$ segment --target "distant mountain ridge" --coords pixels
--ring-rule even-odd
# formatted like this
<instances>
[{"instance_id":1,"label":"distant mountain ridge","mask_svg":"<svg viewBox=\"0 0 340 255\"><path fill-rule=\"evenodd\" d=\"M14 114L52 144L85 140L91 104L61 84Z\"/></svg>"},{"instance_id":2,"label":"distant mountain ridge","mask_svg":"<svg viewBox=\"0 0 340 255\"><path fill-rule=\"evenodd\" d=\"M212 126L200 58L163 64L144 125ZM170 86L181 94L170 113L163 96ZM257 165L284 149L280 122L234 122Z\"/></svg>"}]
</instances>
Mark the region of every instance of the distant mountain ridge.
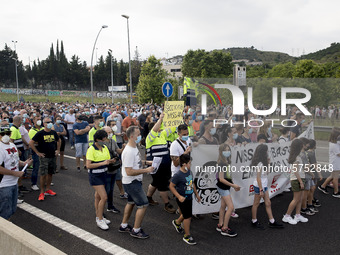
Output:
<instances>
[{"instance_id":1,"label":"distant mountain ridge","mask_svg":"<svg viewBox=\"0 0 340 255\"><path fill-rule=\"evenodd\" d=\"M319 63L334 62L339 63L340 61L340 43L332 43L330 47L317 51L313 53L308 54L301 56L301 59L310 59L315 61Z\"/></svg>"}]
</instances>

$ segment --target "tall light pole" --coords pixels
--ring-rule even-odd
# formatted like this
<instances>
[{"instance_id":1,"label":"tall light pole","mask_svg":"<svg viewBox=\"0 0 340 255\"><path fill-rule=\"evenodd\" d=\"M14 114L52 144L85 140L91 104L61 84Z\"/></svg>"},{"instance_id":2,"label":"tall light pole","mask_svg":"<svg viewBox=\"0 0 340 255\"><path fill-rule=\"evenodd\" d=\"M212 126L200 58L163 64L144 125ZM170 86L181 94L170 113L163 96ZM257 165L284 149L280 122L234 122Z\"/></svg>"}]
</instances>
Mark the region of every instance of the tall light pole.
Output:
<instances>
[{"instance_id":1,"label":"tall light pole","mask_svg":"<svg viewBox=\"0 0 340 255\"><path fill-rule=\"evenodd\" d=\"M17 97L19 103L19 88L18 79L17 64L17 59L16 58L12 58L14 61L15 59L15 64L16 78L17 92Z\"/></svg>"},{"instance_id":2,"label":"tall light pole","mask_svg":"<svg viewBox=\"0 0 340 255\"><path fill-rule=\"evenodd\" d=\"M112 105L114 101L113 96L113 62L112 64L113 60L112 51L110 48L109 51L111 58L111 89L112 103Z\"/></svg>"},{"instance_id":3,"label":"tall light pole","mask_svg":"<svg viewBox=\"0 0 340 255\"><path fill-rule=\"evenodd\" d=\"M103 28L107 28L109 26L105 25L102 25L101 29L99 31L95 40L92 52L91 59L91 65L90 74L91 90L91 100L92 104L94 103L93 92L93 56L97 40L101 31Z\"/></svg>"},{"instance_id":4,"label":"tall light pole","mask_svg":"<svg viewBox=\"0 0 340 255\"><path fill-rule=\"evenodd\" d=\"M129 31L129 16L125 15L123 15L121 16L127 19L127 25L128 41L128 45L129 61L129 68L130 84L130 102L132 105L132 80L131 65L130 52L130 48Z\"/></svg>"}]
</instances>

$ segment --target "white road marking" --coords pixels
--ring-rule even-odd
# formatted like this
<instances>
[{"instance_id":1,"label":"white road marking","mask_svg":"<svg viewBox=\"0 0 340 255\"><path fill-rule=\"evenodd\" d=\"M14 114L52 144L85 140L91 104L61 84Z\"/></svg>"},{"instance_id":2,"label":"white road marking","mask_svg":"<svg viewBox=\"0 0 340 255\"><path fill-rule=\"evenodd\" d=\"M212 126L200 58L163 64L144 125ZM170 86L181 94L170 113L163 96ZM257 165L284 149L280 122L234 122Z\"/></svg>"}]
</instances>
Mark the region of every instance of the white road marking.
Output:
<instances>
[{"instance_id":1,"label":"white road marking","mask_svg":"<svg viewBox=\"0 0 340 255\"><path fill-rule=\"evenodd\" d=\"M134 253L108 241L97 236L91 233L86 231L71 224L46 212L27 203L26 203L16 205L21 209L24 210L45 221L73 235L83 240L88 243L93 245L111 254L121 255L125 255L129 254L133 255Z\"/></svg>"},{"instance_id":2,"label":"white road marking","mask_svg":"<svg viewBox=\"0 0 340 255\"><path fill-rule=\"evenodd\" d=\"M72 156L66 155L64 155L64 157L72 159L76 159L77 158ZM83 161L82 157L80 160Z\"/></svg>"}]
</instances>

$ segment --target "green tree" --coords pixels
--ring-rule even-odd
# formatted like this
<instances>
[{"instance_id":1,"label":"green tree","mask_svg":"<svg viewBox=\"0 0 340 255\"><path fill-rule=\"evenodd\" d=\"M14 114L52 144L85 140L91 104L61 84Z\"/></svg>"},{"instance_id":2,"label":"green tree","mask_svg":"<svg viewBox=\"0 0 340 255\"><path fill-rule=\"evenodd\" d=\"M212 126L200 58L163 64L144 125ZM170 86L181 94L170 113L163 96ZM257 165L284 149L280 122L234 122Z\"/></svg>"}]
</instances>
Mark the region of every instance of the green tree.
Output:
<instances>
[{"instance_id":1,"label":"green tree","mask_svg":"<svg viewBox=\"0 0 340 255\"><path fill-rule=\"evenodd\" d=\"M293 78L295 74L296 70L296 66L294 65L290 62L287 63L275 65L268 73L268 77L273 78L271 77L280 78Z\"/></svg>"},{"instance_id":2,"label":"green tree","mask_svg":"<svg viewBox=\"0 0 340 255\"><path fill-rule=\"evenodd\" d=\"M138 100L140 104L141 103L151 102L152 99L154 103L160 103L164 102L164 95L162 94L161 87L166 80L168 73L163 69L159 59L158 61L155 56L150 56L144 65L142 66L138 84L137 89Z\"/></svg>"}]
</instances>

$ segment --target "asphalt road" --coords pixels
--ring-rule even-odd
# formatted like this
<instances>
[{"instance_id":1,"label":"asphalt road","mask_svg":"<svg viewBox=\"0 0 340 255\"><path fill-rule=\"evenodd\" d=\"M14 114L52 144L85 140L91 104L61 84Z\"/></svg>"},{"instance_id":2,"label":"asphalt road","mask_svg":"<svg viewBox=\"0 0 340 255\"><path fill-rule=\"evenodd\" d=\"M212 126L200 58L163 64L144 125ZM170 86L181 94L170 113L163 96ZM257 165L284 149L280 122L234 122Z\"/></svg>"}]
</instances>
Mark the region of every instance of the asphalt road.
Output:
<instances>
[{"instance_id":1,"label":"asphalt road","mask_svg":"<svg viewBox=\"0 0 340 255\"><path fill-rule=\"evenodd\" d=\"M320 212L313 216L309 216L309 223L299 223L294 226L285 224L285 229L271 229L267 228L263 231L253 229L250 223L251 217L251 207L236 210L240 217L236 219L231 219L230 227L239 234L235 239L223 236L215 230L217 221L212 219L210 214L199 220L192 220L191 231L198 244L192 247L182 241L182 235L177 233L170 222L177 217L165 212L162 205L149 207L143 223L143 228L151 237L146 240L137 240L124 233L119 233L118 228L122 218L122 213L118 214L106 213L107 218L112 222L108 231L102 231L96 226L94 204L94 189L89 185L87 172L83 170L81 173L76 172L75 159L65 158L65 164L70 169L56 174L53 179L54 185L53 190L57 193L57 197L47 197L43 203L38 201L38 191L33 191L24 195L25 202L89 232L97 236L137 254L183 254L189 252L193 254L224 254L228 253L247 254L322 254L339 254L340 248L340 200L316 191L316 196L321 202ZM102 250L55 226L19 208L12 218L12 222L22 228L68 254L107 254ZM272 207L275 218L280 221L292 198L292 193L284 193L272 199ZM321 162L328 162L328 142L318 142L317 159ZM118 188L115 186L114 204L122 212L127 201L119 198ZM260 205L258 212L259 222L266 223L267 219L264 206ZM143 183L145 191L152 178L145 175ZM74 157L74 152L66 145L66 154ZM30 186L30 180L23 180L26 186ZM158 192L156 192L154 199L160 200ZM134 219L132 215L130 222L132 225ZM170 201L175 204L174 200Z\"/></svg>"}]
</instances>

